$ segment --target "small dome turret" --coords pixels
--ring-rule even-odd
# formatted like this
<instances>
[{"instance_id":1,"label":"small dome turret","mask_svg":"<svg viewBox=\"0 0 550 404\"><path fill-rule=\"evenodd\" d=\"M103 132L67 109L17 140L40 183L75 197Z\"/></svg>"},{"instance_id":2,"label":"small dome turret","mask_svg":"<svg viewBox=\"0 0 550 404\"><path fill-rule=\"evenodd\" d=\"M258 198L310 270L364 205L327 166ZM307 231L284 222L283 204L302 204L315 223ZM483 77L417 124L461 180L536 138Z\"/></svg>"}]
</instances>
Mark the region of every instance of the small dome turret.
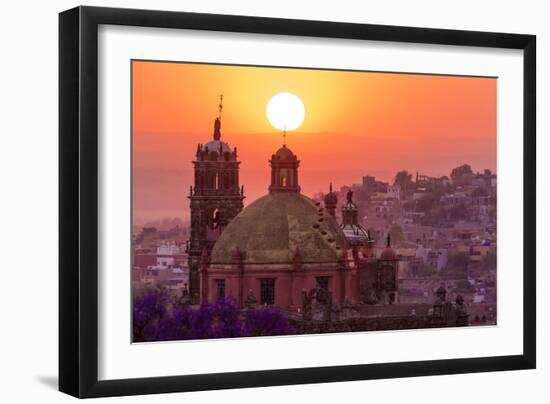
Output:
<instances>
[{"instance_id":1,"label":"small dome turret","mask_svg":"<svg viewBox=\"0 0 550 404\"><path fill-rule=\"evenodd\" d=\"M333 193L332 187L332 183L330 183L329 192L329 193L325 195L324 200L324 205L329 214L334 218L336 217L336 208L338 200L338 199L335 193Z\"/></svg>"},{"instance_id":2,"label":"small dome turret","mask_svg":"<svg viewBox=\"0 0 550 404\"><path fill-rule=\"evenodd\" d=\"M387 243L386 248L382 251L380 259L384 261L393 261L397 259L397 257L395 252L391 247L391 241L389 232L388 231L387 239Z\"/></svg>"},{"instance_id":3,"label":"small dome turret","mask_svg":"<svg viewBox=\"0 0 550 404\"><path fill-rule=\"evenodd\" d=\"M271 184L269 188L270 193L289 192L299 193L301 189L298 180L298 168L300 162L295 154L284 145L272 155L270 162L272 171L271 176Z\"/></svg>"},{"instance_id":4,"label":"small dome turret","mask_svg":"<svg viewBox=\"0 0 550 404\"><path fill-rule=\"evenodd\" d=\"M336 207L336 206L338 199L335 193L333 193L332 184L330 182L329 193L324 196L324 201L325 207L333 206Z\"/></svg>"},{"instance_id":5,"label":"small dome turret","mask_svg":"<svg viewBox=\"0 0 550 404\"><path fill-rule=\"evenodd\" d=\"M287 148L285 144L283 147L279 148L273 157L275 159L286 161L290 161L297 160L297 158L295 154L288 148Z\"/></svg>"}]
</instances>

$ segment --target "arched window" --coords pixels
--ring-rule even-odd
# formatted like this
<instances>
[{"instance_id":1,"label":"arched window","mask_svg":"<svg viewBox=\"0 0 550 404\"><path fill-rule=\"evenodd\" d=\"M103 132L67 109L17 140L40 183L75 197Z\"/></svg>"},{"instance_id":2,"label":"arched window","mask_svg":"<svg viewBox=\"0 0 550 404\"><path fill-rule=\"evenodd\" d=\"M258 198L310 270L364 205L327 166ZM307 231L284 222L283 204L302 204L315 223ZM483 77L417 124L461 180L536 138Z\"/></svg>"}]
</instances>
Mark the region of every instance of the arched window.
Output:
<instances>
[{"instance_id":1,"label":"arched window","mask_svg":"<svg viewBox=\"0 0 550 404\"><path fill-rule=\"evenodd\" d=\"M396 276L395 270L392 266L388 265L383 268L383 288L386 290L393 290L396 288L395 281L395 274Z\"/></svg>"},{"instance_id":2,"label":"arched window","mask_svg":"<svg viewBox=\"0 0 550 404\"><path fill-rule=\"evenodd\" d=\"M230 187L230 182L231 184L230 175L227 173L225 173L223 177L223 184L225 189L231 188Z\"/></svg>"},{"instance_id":3,"label":"arched window","mask_svg":"<svg viewBox=\"0 0 550 404\"><path fill-rule=\"evenodd\" d=\"M217 190L219 189L219 174L217 173L215 173L214 180L214 189Z\"/></svg>"},{"instance_id":4,"label":"arched window","mask_svg":"<svg viewBox=\"0 0 550 404\"><path fill-rule=\"evenodd\" d=\"M287 179L286 175L283 174L281 177L281 186L286 187L287 185Z\"/></svg>"},{"instance_id":5,"label":"arched window","mask_svg":"<svg viewBox=\"0 0 550 404\"><path fill-rule=\"evenodd\" d=\"M216 229L219 228L220 224L220 220L221 212L217 208L213 211L212 220L212 229Z\"/></svg>"}]
</instances>

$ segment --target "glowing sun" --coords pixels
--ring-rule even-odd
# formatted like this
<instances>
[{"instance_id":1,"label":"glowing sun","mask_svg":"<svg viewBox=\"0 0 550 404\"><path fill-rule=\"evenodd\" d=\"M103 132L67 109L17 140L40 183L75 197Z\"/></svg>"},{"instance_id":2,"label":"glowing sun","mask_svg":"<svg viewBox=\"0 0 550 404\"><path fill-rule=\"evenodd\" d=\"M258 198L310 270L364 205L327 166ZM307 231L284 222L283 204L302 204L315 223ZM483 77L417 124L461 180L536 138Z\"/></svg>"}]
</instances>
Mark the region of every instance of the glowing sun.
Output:
<instances>
[{"instance_id":1,"label":"glowing sun","mask_svg":"<svg viewBox=\"0 0 550 404\"><path fill-rule=\"evenodd\" d=\"M301 99L297 96L291 93L286 92L282 92L274 95L269 101L266 108L266 115L271 125L277 129L283 131L291 131L297 129L303 123L305 116L305 108Z\"/></svg>"}]
</instances>

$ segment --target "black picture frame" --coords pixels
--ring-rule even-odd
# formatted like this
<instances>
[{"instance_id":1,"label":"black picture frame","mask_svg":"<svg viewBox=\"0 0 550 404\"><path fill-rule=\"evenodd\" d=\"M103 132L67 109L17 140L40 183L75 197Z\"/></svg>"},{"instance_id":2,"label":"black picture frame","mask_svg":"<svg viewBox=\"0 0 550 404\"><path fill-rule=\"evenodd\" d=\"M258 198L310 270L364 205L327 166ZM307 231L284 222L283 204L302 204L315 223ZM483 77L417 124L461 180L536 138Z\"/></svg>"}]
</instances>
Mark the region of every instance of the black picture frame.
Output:
<instances>
[{"instance_id":1,"label":"black picture frame","mask_svg":"<svg viewBox=\"0 0 550 404\"><path fill-rule=\"evenodd\" d=\"M525 369L533 369L536 365L536 166L535 157L536 137L536 37L532 35L480 32L269 18L110 8L78 7L59 14L59 292L59 390L77 397L96 397L314 383ZM99 381L98 376L98 130L98 28L100 24L201 30L351 39L518 49L523 50L524 70L523 110L524 178L523 197L524 207L523 252L523 355L473 358L256 371Z\"/></svg>"}]
</instances>

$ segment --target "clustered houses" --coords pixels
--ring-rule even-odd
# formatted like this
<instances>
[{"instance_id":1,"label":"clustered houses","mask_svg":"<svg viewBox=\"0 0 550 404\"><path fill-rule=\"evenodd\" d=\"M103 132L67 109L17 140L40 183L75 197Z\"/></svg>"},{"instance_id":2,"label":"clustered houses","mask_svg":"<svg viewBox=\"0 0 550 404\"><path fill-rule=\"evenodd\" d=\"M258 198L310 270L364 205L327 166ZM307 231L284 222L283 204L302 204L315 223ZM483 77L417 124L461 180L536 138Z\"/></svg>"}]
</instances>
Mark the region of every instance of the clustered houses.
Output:
<instances>
[{"instance_id":1,"label":"clustered houses","mask_svg":"<svg viewBox=\"0 0 550 404\"><path fill-rule=\"evenodd\" d=\"M188 256L185 252L185 243L168 242L160 241L158 247L154 248L134 248L133 259L133 280L134 284L137 288L144 287L162 287L166 289L175 291L177 293L188 289L189 281Z\"/></svg>"},{"instance_id":2,"label":"clustered houses","mask_svg":"<svg viewBox=\"0 0 550 404\"><path fill-rule=\"evenodd\" d=\"M428 301L432 298L434 290L444 281L450 289L467 297L470 302L495 302L496 252L496 175L489 170L475 174L467 164L452 170L449 177L431 177L417 173L415 178L408 174L408 182L390 184L379 181L370 176L363 177L363 183L350 186L343 186L336 194L341 197L351 189L355 192L360 210L361 222L377 240L384 234L393 234L394 248L399 258L400 300L415 302ZM321 200L323 195L319 194L316 200Z\"/></svg>"}]
</instances>

